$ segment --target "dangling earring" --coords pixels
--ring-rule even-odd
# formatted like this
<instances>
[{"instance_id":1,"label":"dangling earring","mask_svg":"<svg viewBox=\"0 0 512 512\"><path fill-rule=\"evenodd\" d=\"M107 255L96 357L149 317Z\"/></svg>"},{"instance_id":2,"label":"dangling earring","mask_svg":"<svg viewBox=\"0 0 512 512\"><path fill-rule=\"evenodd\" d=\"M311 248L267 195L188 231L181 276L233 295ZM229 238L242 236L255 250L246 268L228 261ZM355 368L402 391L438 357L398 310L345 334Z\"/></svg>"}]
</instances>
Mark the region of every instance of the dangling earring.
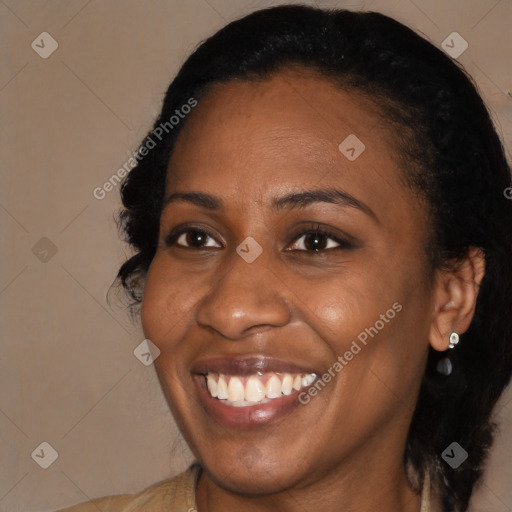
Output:
<instances>
[{"instance_id":1,"label":"dangling earring","mask_svg":"<svg viewBox=\"0 0 512 512\"><path fill-rule=\"evenodd\" d=\"M447 376L451 374L453 369L451 361L449 357L445 357L439 361L436 368L438 372L442 374ZM452 349L456 346L459 341L459 336L456 332L452 332L450 336L449 341L448 349Z\"/></svg>"}]
</instances>

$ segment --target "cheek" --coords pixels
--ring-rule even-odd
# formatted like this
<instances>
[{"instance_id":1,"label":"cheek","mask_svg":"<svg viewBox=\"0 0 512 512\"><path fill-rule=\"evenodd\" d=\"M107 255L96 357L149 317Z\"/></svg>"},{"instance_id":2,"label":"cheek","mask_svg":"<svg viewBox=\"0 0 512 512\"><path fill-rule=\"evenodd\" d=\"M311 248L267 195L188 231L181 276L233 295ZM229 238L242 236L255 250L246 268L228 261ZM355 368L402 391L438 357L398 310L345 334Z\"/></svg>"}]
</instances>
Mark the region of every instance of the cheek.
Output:
<instances>
[{"instance_id":1,"label":"cheek","mask_svg":"<svg viewBox=\"0 0 512 512\"><path fill-rule=\"evenodd\" d=\"M393 298L401 295L393 293L389 296L367 299L353 295L348 299L341 294L336 302L326 301L319 307L314 325L317 332L329 348L331 359L329 367L323 368L324 376L334 375L332 391L336 399L325 403L325 416L334 424L344 423L347 432L352 433L355 437L372 432L384 423L392 420L405 405L413 410L417 390L425 364L427 341L416 329L414 337L408 334L417 313L409 302L405 305ZM332 443L342 446L345 441L340 436Z\"/></svg>"},{"instance_id":2,"label":"cheek","mask_svg":"<svg viewBox=\"0 0 512 512\"><path fill-rule=\"evenodd\" d=\"M385 283L366 267L362 272L340 272L320 281L305 280L301 281L296 279L293 288L294 295L302 299L295 304L301 310L306 324L311 325L314 329L332 348L336 352L345 351L348 344L367 328L373 326L378 320L381 324L380 316L390 310L390 316L396 312L391 307L405 295L397 279L393 282ZM290 278L289 283L293 282Z\"/></svg>"},{"instance_id":3,"label":"cheek","mask_svg":"<svg viewBox=\"0 0 512 512\"><path fill-rule=\"evenodd\" d=\"M337 374L343 372L348 381L358 386L364 381L373 381L382 388L387 388L379 380L379 376L393 389L400 389L401 379L417 380L417 374L423 364L428 345L428 292L414 279L405 279L396 274L382 272L380 280L369 271L337 279L333 278L321 283L304 283L296 288L295 295L304 299L297 303L305 324L310 326L328 349L334 366L338 356L342 357L341 365L334 369ZM374 396L375 389L369 394Z\"/></svg>"},{"instance_id":4,"label":"cheek","mask_svg":"<svg viewBox=\"0 0 512 512\"><path fill-rule=\"evenodd\" d=\"M194 285L190 275L186 275L182 272L178 272L176 268L168 263L166 256L157 253L149 269L145 282L141 314L141 320L145 336L155 343L163 351L181 338L187 326L194 311L195 306L200 299L200 292L198 287Z\"/></svg>"}]
</instances>

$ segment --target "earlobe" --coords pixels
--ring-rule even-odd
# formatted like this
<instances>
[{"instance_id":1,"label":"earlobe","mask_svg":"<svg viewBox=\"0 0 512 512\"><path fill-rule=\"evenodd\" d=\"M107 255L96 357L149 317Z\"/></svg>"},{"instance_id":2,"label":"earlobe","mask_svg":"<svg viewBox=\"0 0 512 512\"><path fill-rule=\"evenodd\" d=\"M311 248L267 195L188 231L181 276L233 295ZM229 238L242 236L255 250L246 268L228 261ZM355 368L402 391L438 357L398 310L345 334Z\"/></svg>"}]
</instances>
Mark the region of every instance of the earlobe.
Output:
<instances>
[{"instance_id":1,"label":"earlobe","mask_svg":"<svg viewBox=\"0 0 512 512\"><path fill-rule=\"evenodd\" d=\"M439 270L434 290L435 298L430 335L430 344L435 350L444 351L455 346L459 339L459 335L467 331L474 315L480 285L485 273L485 258L482 249L471 247L462 261L456 263L452 268Z\"/></svg>"}]
</instances>

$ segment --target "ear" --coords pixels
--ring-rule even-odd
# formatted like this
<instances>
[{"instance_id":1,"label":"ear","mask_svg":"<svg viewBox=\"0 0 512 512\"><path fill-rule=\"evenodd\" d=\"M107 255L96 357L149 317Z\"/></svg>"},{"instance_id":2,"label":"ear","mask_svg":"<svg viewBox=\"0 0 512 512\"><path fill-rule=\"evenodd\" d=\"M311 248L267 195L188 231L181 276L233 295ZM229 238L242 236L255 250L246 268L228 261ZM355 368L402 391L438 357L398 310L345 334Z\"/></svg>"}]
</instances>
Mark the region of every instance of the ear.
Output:
<instances>
[{"instance_id":1,"label":"ear","mask_svg":"<svg viewBox=\"0 0 512 512\"><path fill-rule=\"evenodd\" d=\"M434 290L435 296L432 321L430 332L430 344L435 350L443 351L448 348L450 333L455 332L460 335L468 330L474 314L480 285L485 273L485 257L481 249L471 247L462 261L457 263L453 269L443 269L438 271Z\"/></svg>"}]
</instances>

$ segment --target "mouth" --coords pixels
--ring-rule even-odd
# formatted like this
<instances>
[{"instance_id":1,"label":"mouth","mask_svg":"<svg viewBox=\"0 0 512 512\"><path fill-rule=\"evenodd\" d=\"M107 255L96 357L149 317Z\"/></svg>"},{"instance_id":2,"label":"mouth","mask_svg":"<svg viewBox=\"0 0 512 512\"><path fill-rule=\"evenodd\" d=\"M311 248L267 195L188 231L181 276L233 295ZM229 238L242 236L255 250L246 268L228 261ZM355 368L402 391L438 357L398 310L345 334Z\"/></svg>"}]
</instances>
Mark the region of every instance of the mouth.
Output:
<instances>
[{"instance_id":1,"label":"mouth","mask_svg":"<svg viewBox=\"0 0 512 512\"><path fill-rule=\"evenodd\" d=\"M193 370L193 376L198 388L201 404L210 417L225 426L238 428L243 427L259 426L273 422L291 413L300 403L298 398L301 392L311 386L317 379L317 373L307 368L268 358L255 357L240 359L209 359L196 364Z\"/></svg>"},{"instance_id":2,"label":"mouth","mask_svg":"<svg viewBox=\"0 0 512 512\"><path fill-rule=\"evenodd\" d=\"M205 376L207 389L211 397L222 401L225 405L233 407L249 407L267 403L299 391L308 387L316 380L316 374L266 372L266 373L259 372L249 376L228 375L208 372Z\"/></svg>"}]
</instances>

